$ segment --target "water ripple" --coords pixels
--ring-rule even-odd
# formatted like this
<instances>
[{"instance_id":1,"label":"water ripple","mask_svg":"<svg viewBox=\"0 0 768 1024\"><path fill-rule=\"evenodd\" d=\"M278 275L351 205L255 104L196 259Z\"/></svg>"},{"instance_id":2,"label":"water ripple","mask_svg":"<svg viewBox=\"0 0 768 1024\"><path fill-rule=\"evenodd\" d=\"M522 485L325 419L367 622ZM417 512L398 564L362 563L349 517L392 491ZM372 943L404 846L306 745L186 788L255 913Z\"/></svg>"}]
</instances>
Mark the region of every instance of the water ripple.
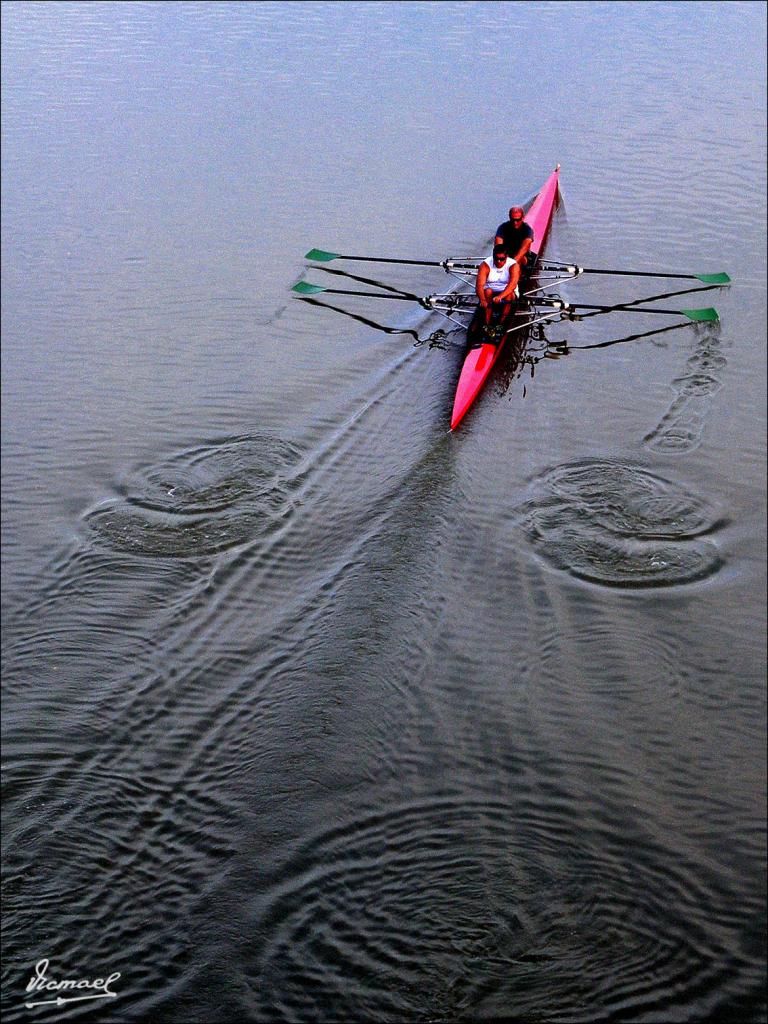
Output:
<instances>
[{"instance_id":1,"label":"water ripple","mask_svg":"<svg viewBox=\"0 0 768 1024\"><path fill-rule=\"evenodd\" d=\"M257 912L262 954L249 986L280 1020L314 1019L320 1012L342 1019L368 1019L374 1006L379 1016L407 1020L460 1020L494 1017L513 1004L518 1015L549 1005L553 1020L594 1020L596 1009L603 1015L637 1014L674 1005L682 992L710 995L724 982L718 962L734 922L724 907L723 932L708 929L698 908L719 895L683 862L673 866L638 827L631 857L609 823L593 834L585 829L575 834L524 785L513 802L486 797L446 796L386 808L334 826L306 841L271 880L267 906Z\"/></svg>"},{"instance_id":2,"label":"water ripple","mask_svg":"<svg viewBox=\"0 0 768 1024\"><path fill-rule=\"evenodd\" d=\"M724 525L707 501L643 468L622 463L590 459L549 469L534 481L535 496L518 511L530 543L553 565L577 578L611 587L656 587L677 585L703 579L717 572L724 563L714 542L703 537Z\"/></svg>"},{"instance_id":3,"label":"water ripple","mask_svg":"<svg viewBox=\"0 0 768 1024\"><path fill-rule=\"evenodd\" d=\"M287 473L299 458L299 450L286 442L264 437L246 436L215 440L173 455L158 464L130 474L119 487L119 497L105 502L85 514L85 521L93 536L113 549L138 555L182 558L215 554L264 535L280 525L293 509Z\"/></svg>"}]
</instances>

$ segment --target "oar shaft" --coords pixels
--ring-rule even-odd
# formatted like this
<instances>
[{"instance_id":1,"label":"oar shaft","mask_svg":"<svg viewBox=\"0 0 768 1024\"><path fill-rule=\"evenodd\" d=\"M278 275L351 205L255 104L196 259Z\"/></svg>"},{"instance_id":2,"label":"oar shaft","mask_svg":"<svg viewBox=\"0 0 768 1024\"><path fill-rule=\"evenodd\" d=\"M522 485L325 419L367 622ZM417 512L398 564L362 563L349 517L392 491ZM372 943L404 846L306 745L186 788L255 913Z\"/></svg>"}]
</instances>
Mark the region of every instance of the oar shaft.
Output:
<instances>
[{"instance_id":1,"label":"oar shaft","mask_svg":"<svg viewBox=\"0 0 768 1024\"><path fill-rule=\"evenodd\" d=\"M318 249L311 249L305 254L305 258L317 262L329 262L337 260L417 266L440 267L447 270L455 268L472 269L477 269L477 263L481 261L483 257L465 257L461 259L476 261L472 263L464 263L451 258L440 261L402 258L387 258L334 253Z\"/></svg>"},{"instance_id":2,"label":"oar shaft","mask_svg":"<svg viewBox=\"0 0 768 1024\"><path fill-rule=\"evenodd\" d=\"M443 265L440 261L419 260L402 258L383 258L359 256L347 255L340 255L335 258L350 261L396 264L420 266L430 266L439 267Z\"/></svg>"},{"instance_id":3,"label":"oar shaft","mask_svg":"<svg viewBox=\"0 0 768 1024\"><path fill-rule=\"evenodd\" d=\"M667 272L639 272L628 270L613 270L584 267L580 268L583 272L597 274L613 276L633 276L659 278L682 279L699 280L698 276L691 274L679 274Z\"/></svg>"},{"instance_id":4,"label":"oar shaft","mask_svg":"<svg viewBox=\"0 0 768 1024\"><path fill-rule=\"evenodd\" d=\"M557 263L550 261L545 261L539 265L542 269L579 275L585 273L601 275L643 277L674 279L697 280L707 284L716 285L727 285L731 280L728 274L724 272L704 274L697 274L662 272L636 271L631 270L583 267L578 265Z\"/></svg>"},{"instance_id":5,"label":"oar shaft","mask_svg":"<svg viewBox=\"0 0 768 1024\"><path fill-rule=\"evenodd\" d=\"M420 260L401 258L385 258L335 253L317 249L311 249L305 254L305 258L321 262L328 262L339 259L350 261L378 263L398 264L420 266L443 266L439 261Z\"/></svg>"},{"instance_id":6,"label":"oar shaft","mask_svg":"<svg viewBox=\"0 0 768 1024\"><path fill-rule=\"evenodd\" d=\"M650 313L665 315L686 315L690 310L686 311L635 306L630 304L619 305L568 304L570 308L578 310L580 309L607 312L616 311L627 312Z\"/></svg>"},{"instance_id":7,"label":"oar shaft","mask_svg":"<svg viewBox=\"0 0 768 1024\"><path fill-rule=\"evenodd\" d=\"M549 306L562 309L565 315L578 310L588 310L587 316L597 315L599 313L622 312L632 312L668 315L683 316L693 321L702 322L711 322L719 319L717 312L713 307L698 309L662 309L651 307L645 307L634 304L599 305L595 304L572 303L559 299L550 299L546 297L536 297L535 302L539 305Z\"/></svg>"},{"instance_id":8,"label":"oar shaft","mask_svg":"<svg viewBox=\"0 0 768 1024\"><path fill-rule=\"evenodd\" d=\"M328 288L323 290L327 293L346 295L372 297L412 302L415 298L406 294L401 295L385 292L370 292L340 289Z\"/></svg>"},{"instance_id":9,"label":"oar shaft","mask_svg":"<svg viewBox=\"0 0 768 1024\"><path fill-rule=\"evenodd\" d=\"M292 290L302 294L335 294L342 295L379 298L411 302L416 301L421 301L420 297L414 295L404 294L395 294L387 292L378 292L330 288L322 286L307 286L304 282L300 282L298 286L294 286ZM304 287L300 287L303 283Z\"/></svg>"}]
</instances>

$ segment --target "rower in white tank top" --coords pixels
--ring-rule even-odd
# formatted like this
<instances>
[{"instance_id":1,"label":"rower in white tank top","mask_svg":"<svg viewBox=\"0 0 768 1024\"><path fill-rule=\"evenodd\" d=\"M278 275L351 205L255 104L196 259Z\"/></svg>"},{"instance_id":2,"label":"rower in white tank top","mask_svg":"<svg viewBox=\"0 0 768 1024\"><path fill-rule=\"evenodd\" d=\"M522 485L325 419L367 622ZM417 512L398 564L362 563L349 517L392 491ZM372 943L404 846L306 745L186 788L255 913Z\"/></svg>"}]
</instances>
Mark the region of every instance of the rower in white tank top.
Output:
<instances>
[{"instance_id":1,"label":"rower in white tank top","mask_svg":"<svg viewBox=\"0 0 768 1024\"><path fill-rule=\"evenodd\" d=\"M516 260L507 256L504 262L500 264L492 257L484 260L483 263L489 268L487 277L485 282L485 286L495 293L501 293L506 289L510 282L511 268L516 265ZM515 293L517 296L517 289Z\"/></svg>"},{"instance_id":2,"label":"rower in white tank top","mask_svg":"<svg viewBox=\"0 0 768 1024\"><path fill-rule=\"evenodd\" d=\"M515 259L508 256L505 247L497 244L494 248L492 257L483 261L478 270L475 289L480 305L484 322L489 326L494 310L500 314L502 324L511 316L514 300L518 295L517 284L519 280L519 268Z\"/></svg>"}]
</instances>

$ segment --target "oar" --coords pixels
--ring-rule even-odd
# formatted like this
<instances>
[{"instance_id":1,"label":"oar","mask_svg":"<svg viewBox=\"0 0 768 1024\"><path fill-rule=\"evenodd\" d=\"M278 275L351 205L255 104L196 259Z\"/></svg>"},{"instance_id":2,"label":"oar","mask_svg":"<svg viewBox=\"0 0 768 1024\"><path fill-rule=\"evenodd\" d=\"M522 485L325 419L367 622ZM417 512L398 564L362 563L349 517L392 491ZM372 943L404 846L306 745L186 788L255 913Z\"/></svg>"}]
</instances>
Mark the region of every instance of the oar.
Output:
<instances>
[{"instance_id":1,"label":"oar","mask_svg":"<svg viewBox=\"0 0 768 1024\"><path fill-rule=\"evenodd\" d=\"M605 348L666 333L672 331L691 327L691 323L677 323L662 328L635 334L620 338L601 342L583 345L573 345L568 342L565 343L566 354L573 350L584 350Z\"/></svg>"},{"instance_id":2,"label":"oar","mask_svg":"<svg viewBox=\"0 0 768 1024\"><path fill-rule=\"evenodd\" d=\"M538 268L575 274L589 273L605 275L628 276L698 280L705 284L724 285L732 281L726 272L703 274L695 274L637 271L631 270L584 267L547 261L540 261ZM339 259L353 261L422 266L443 267L456 267L468 269L476 269L476 263L467 264L450 259L440 261L377 257L343 254L312 248L305 255L306 259L321 262L328 262Z\"/></svg>"},{"instance_id":3,"label":"oar","mask_svg":"<svg viewBox=\"0 0 768 1024\"><path fill-rule=\"evenodd\" d=\"M467 269L477 269L477 262L483 258L478 256L474 263L457 262L452 259L446 259L442 261L376 257L342 254L335 253L313 248L306 253L304 258L318 262L328 262L339 259L353 261L421 266L440 267L444 269L457 267Z\"/></svg>"},{"instance_id":4,"label":"oar","mask_svg":"<svg viewBox=\"0 0 768 1024\"><path fill-rule=\"evenodd\" d=\"M725 285L732 281L726 272L706 274L692 274L661 272L646 272L618 269L606 269L585 267L555 263L548 261L544 261L539 264L539 269L577 274L588 273L604 275L686 279L697 280L709 285Z\"/></svg>"},{"instance_id":5,"label":"oar","mask_svg":"<svg viewBox=\"0 0 768 1024\"><path fill-rule=\"evenodd\" d=\"M423 297L399 289L378 281L331 268L316 268L325 272L338 275L385 289L393 295L380 292L370 292L329 288L302 281L293 286L292 290L302 295L312 295L326 292L338 294L379 298L400 298L430 306L437 300L458 300L458 305L473 304L476 300L474 295L456 293ZM600 312L619 311L643 303L695 292L711 290L713 286L702 287L658 294L631 301L608 306L600 306L588 307ZM546 297L535 296L531 301L535 305L537 301L546 304ZM560 303L561 300L551 299L548 304Z\"/></svg>"},{"instance_id":6,"label":"oar","mask_svg":"<svg viewBox=\"0 0 768 1024\"><path fill-rule=\"evenodd\" d=\"M635 300L618 303L610 307L608 311L632 311L630 307L642 306L644 303L657 301L661 299L671 298L683 295L712 290L718 286L710 285L706 285L700 287L655 294ZM583 314L583 318L587 318L604 314L603 310L596 311Z\"/></svg>"},{"instance_id":7,"label":"oar","mask_svg":"<svg viewBox=\"0 0 768 1024\"><path fill-rule=\"evenodd\" d=\"M386 291L406 296L413 298L412 294L381 281L354 274L348 271L327 266L313 267L313 270L327 274L339 276L345 279L380 288Z\"/></svg>"},{"instance_id":8,"label":"oar","mask_svg":"<svg viewBox=\"0 0 768 1024\"><path fill-rule=\"evenodd\" d=\"M423 301L421 297L407 293L397 294L386 292L371 292L341 289L329 288L301 281L293 286L291 290L301 295L313 295L322 293L381 298L405 301L415 301L420 303Z\"/></svg>"},{"instance_id":9,"label":"oar","mask_svg":"<svg viewBox=\"0 0 768 1024\"><path fill-rule=\"evenodd\" d=\"M317 298L309 296L305 296L299 300L317 306L335 311L355 321L377 330L387 335L408 335L414 338L414 344L421 344L423 340L421 339L416 331L411 329L399 329L386 326L363 316L337 306L328 302L324 302Z\"/></svg>"},{"instance_id":10,"label":"oar","mask_svg":"<svg viewBox=\"0 0 768 1024\"><path fill-rule=\"evenodd\" d=\"M611 305L573 304L561 300L536 297L535 304L561 309L565 313L579 309L583 309L605 313L617 311L642 312L655 314L684 316L692 321L705 322L720 320L715 308L672 310L633 306L626 304ZM385 292L369 292L353 290L328 288L306 282L298 282L291 290L301 295L312 295L324 293L417 302L425 308L433 308L433 301L438 296L424 297L405 294L393 294Z\"/></svg>"},{"instance_id":11,"label":"oar","mask_svg":"<svg viewBox=\"0 0 768 1024\"><path fill-rule=\"evenodd\" d=\"M635 306L627 304L614 305L574 304L552 299L536 298L536 304L562 308L566 315L569 311L582 309L605 313L617 311L683 316L692 321L701 322L718 321L719 317L716 310L712 307L697 309L663 309Z\"/></svg>"}]
</instances>

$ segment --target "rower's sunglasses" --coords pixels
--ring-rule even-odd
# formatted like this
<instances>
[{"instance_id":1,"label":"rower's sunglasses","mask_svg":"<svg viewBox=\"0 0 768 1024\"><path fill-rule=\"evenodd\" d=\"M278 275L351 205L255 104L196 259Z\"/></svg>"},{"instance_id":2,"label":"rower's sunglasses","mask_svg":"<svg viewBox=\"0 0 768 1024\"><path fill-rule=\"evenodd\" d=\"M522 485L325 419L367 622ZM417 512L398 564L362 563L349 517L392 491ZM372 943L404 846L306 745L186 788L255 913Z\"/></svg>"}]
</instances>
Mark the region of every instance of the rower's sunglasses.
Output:
<instances>
[{"instance_id":1,"label":"rower's sunglasses","mask_svg":"<svg viewBox=\"0 0 768 1024\"><path fill-rule=\"evenodd\" d=\"M522 217L514 217L510 219L513 221L511 222L515 223L522 222L524 218Z\"/></svg>"}]
</instances>

